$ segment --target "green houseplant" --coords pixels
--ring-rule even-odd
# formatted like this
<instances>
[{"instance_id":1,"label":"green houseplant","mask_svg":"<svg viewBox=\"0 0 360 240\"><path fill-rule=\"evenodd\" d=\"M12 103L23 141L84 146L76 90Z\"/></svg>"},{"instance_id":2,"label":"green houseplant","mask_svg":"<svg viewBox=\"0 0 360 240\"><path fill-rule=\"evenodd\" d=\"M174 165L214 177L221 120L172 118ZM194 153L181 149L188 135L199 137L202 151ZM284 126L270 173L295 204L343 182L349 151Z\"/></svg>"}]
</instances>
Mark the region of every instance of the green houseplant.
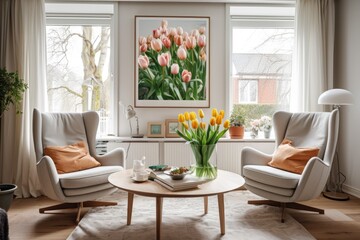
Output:
<instances>
[{"instance_id":1,"label":"green houseplant","mask_svg":"<svg viewBox=\"0 0 360 240\"><path fill-rule=\"evenodd\" d=\"M4 68L0 68L0 122L4 112L8 109L11 104L14 104L16 109L16 113L21 113L20 109L20 105L23 98L24 93L28 87L24 80L20 78L17 72L9 72ZM7 211L11 204L13 198L13 194L17 187L15 184L0 184L0 207Z\"/></svg>"},{"instance_id":2,"label":"green houseplant","mask_svg":"<svg viewBox=\"0 0 360 240\"><path fill-rule=\"evenodd\" d=\"M233 139L243 139L244 135L244 130L245 120L244 113L238 108L234 108L230 116L230 126L229 130L230 138Z\"/></svg>"},{"instance_id":3,"label":"green houseplant","mask_svg":"<svg viewBox=\"0 0 360 240\"><path fill-rule=\"evenodd\" d=\"M24 81L23 79L19 78L19 76L17 72L9 72L4 68L0 68L0 118L1 118L4 112L9 109L10 104L14 104L16 108L16 113L21 113L20 108L20 104L23 98L23 94L28 87L28 86Z\"/></svg>"}]
</instances>

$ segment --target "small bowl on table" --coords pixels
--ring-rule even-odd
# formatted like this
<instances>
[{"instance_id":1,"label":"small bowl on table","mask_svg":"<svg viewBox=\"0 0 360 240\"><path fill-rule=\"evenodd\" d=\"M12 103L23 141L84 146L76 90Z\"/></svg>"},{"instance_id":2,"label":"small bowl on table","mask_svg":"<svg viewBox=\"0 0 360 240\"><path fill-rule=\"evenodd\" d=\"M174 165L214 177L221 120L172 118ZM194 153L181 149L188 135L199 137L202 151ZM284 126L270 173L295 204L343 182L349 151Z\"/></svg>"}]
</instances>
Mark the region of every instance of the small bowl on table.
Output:
<instances>
[{"instance_id":1,"label":"small bowl on table","mask_svg":"<svg viewBox=\"0 0 360 240\"><path fill-rule=\"evenodd\" d=\"M164 171L164 173L168 175L174 180L180 180L184 179L185 176L190 173L189 169L188 169L185 167L182 167L178 168L174 168L170 170Z\"/></svg>"}]
</instances>

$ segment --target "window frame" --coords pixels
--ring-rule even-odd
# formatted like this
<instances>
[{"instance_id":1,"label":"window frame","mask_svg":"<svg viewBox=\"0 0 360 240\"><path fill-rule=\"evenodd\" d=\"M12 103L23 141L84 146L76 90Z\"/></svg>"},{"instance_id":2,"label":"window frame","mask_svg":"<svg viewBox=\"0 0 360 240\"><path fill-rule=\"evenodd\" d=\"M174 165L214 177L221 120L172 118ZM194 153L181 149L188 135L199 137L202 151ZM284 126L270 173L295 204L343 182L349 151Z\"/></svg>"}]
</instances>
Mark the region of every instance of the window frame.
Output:
<instances>
[{"instance_id":1,"label":"window frame","mask_svg":"<svg viewBox=\"0 0 360 240\"><path fill-rule=\"evenodd\" d=\"M109 51L110 55L109 66L109 75L112 86L112 90L110 93L110 99L113 99L110 104L109 108L112 113L112 120L109 121L112 132L105 133L107 136L118 135L119 131L119 112L118 103L120 98L119 93L119 75L117 66L119 62L118 45L118 22L118 2L102 2L98 3L86 2L79 2L75 3L47 1L45 4L46 16L46 26L60 26L67 25L74 26L83 25L110 26L111 35L110 38L110 46ZM59 6L47 8L52 4L56 5L59 4L72 4L75 6L86 5L91 6L83 8L81 13L77 12L73 9L66 8L68 12L60 7ZM99 14L99 5L105 6L101 9L103 12ZM110 5L112 9L112 13L108 10ZM101 118L100 114L98 118Z\"/></svg>"},{"instance_id":2,"label":"window frame","mask_svg":"<svg viewBox=\"0 0 360 240\"><path fill-rule=\"evenodd\" d=\"M277 7L279 8L284 7L288 8L289 7L295 9L295 1L288 1L288 4L268 4L264 3L254 4L247 3L239 4L226 4L226 66L228 66L226 70L226 106L227 112L231 113L233 105L233 97L234 97L232 89L233 86L232 69L233 31L233 27L248 28L272 28L276 27L283 28L295 28L295 16L289 15L278 15L274 14L264 15L258 15L251 13L242 16L238 15L232 15L231 12L232 7L272 7Z\"/></svg>"}]
</instances>

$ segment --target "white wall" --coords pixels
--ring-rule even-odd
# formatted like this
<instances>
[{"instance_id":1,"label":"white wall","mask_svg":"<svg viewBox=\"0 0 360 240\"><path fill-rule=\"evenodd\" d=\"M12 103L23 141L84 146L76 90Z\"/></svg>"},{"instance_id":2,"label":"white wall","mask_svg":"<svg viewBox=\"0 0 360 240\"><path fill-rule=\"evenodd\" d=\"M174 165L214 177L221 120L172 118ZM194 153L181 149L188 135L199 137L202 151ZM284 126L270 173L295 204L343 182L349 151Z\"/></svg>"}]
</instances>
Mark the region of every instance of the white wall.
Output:
<instances>
[{"instance_id":1,"label":"white wall","mask_svg":"<svg viewBox=\"0 0 360 240\"><path fill-rule=\"evenodd\" d=\"M346 181L343 187L344 191L360 197L360 142L359 140L360 134L360 114L359 110L360 100L360 30L359 26L360 20L360 1L356 0L336 0L336 7L335 54L334 71L335 87L347 89L353 93L355 100L355 104L351 106L342 106L340 114L339 152L339 157L341 170L346 176Z\"/></svg>"},{"instance_id":2,"label":"white wall","mask_svg":"<svg viewBox=\"0 0 360 240\"><path fill-rule=\"evenodd\" d=\"M164 16L210 16L210 105L219 109L225 109L226 100L225 79L226 74L225 57L226 44L225 39L225 4L221 3L206 4L202 3L165 3L119 2L119 48L120 56L118 69L120 81L120 101L125 106L134 104L134 42L134 23L135 15ZM360 120L359 108L360 100L360 33L359 29L360 17L360 0L336 0L336 14L335 59L334 71L335 87L348 89L354 93L355 105L342 107L341 112L339 143L339 157L342 171L347 177L343 190L360 197L360 149L359 144L360 128L358 124ZM140 132L146 134L147 121L162 121L169 118L177 118L177 114L186 110L182 108L136 108L140 121ZM124 137L129 135L128 123L123 114L124 109L120 108L119 127L119 134ZM206 109L204 113L209 114L211 109Z\"/></svg>"},{"instance_id":3,"label":"white wall","mask_svg":"<svg viewBox=\"0 0 360 240\"><path fill-rule=\"evenodd\" d=\"M119 50L120 56L118 69L120 81L120 99L122 106L134 105L134 66L135 62L134 57L134 45L135 41L134 30L135 15L164 16L210 16L210 106L220 109L225 109L226 100L225 79L226 74L225 61L225 4L221 3L206 4L202 3L169 3L119 2ZM176 119L179 112L197 110L186 108L137 108L136 111L140 121L140 133L146 134L147 121L163 121L166 119ZM119 106L119 129L120 136L129 136L129 125L124 115L124 111L123 107ZM204 109L205 114L210 114L210 109Z\"/></svg>"}]
</instances>

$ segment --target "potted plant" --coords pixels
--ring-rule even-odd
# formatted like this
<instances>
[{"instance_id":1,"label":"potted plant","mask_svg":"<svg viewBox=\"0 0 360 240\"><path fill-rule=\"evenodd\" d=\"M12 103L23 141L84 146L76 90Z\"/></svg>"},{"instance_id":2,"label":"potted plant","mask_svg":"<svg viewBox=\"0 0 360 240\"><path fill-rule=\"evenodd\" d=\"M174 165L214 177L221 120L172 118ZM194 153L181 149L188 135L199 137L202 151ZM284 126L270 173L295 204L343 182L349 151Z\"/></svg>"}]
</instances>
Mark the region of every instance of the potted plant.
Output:
<instances>
[{"instance_id":1,"label":"potted plant","mask_svg":"<svg viewBox=\"0 0 360 240\"><path fill-rule=\"evenodd\" d=\"M23 98L23 95L28 86L23 79L19 78L18 72L9 72L4 68L0 68L0 122L4 112L8 109L11 104L14 104L16 109L16 113L21 113L19 106ZM7 210L9 209L13 196L14 191L17 189L17 186L13 184L0 184L0 208Z\"/></svg>"},{"instance_id":2,"label":"potted plant","mask_svg":"<svg viewBox=\"0 0 360 240\"><path fill-rule=\"evenodd\" d=\"M1 118L4 112L9 109L10 104L14 104L16 108L16 113L21 113L19 106L23 98L23 94L28 87L28 86L24 81L23 79L19 78L19 76L17 72L9 72L4 68L0 68L0 118Z\"/></svg>"},{"instance_id":3,"label":"potted plant","mask_svg":"<svg viewBox=\"0 0 360 240\"><path fill-rule=\"evenodd\" d=\"M266 139L270 138L270 134L272 126L272 121L271 117L267 116L263 116L260 118L260 122L261 128L262 128L264 132L264 136Z\"/></svg>"},{"instance_id":4,"label":"potted plant","mask_svg":"<svg viewBox=\"0 0 360 240\"><path fill-rule=\"evenodd\" d=\"M230 138L233 139L243 139L244 135L244 131L245 119L244 115L239 108L234 108L230 116L230 126L229 130Z\"/></svg>"}]
</instances>

